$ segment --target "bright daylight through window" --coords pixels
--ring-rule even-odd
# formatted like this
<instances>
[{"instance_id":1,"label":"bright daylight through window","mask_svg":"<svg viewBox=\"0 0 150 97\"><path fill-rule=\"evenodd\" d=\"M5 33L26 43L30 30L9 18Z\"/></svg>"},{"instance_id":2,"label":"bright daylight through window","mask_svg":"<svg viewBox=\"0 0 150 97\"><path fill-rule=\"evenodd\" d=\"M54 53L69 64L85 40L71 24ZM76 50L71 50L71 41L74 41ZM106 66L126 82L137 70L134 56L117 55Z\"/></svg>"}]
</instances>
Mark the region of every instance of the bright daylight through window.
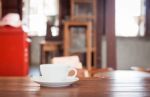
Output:
<instances>
[{"instance_id":1,"label":"bright daylight through window","mask_svg":"<svg viewBox=\"0 0 150 97\"><path fill-rule=\"evenodd\" d=\"M116 6L115 11L116 11L115 15L116 19L115 18L116 22L115 27L116 36L127 37L144 36L145 26L144 28L145 22L145 6L144 4L145 0L116 0Z\"/></svg>"},{"instance_id":2,"label":"bright daylight through window","mask_svg":"<svg viewBox=\"0 0 150 97\"><path fill-rule=\"evenodd\" d=\"M45 36L46 34L47 20L51 20L49 21L53 22L53 25L58 26L58 8L59 10L58 1L60 0L24 0L23 3L24 1L23 14L23 23L24 27L27 31L29 35L34 36ZM51 34L54 36L56 36L58 33L58 29L56 27L52 27L51 29L53 33Z\"/></svg>"}]
</instances>

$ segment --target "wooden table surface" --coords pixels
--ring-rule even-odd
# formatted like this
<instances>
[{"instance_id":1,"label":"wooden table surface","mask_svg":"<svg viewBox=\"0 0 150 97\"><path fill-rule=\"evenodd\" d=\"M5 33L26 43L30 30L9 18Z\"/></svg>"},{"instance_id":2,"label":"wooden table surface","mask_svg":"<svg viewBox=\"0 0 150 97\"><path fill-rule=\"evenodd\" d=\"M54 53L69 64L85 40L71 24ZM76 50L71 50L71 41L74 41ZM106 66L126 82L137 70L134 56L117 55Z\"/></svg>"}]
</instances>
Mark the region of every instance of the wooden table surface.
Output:
<instances>
[{"instance_id":1,"label":"wooden table surface","mask_svg":"<svg viewBox=\"0 0 150 97\"><path fill-rule=\"evenodd\" d=\"M150 97L150 73L146 73L134 71L112 71L114 72L103 74L105 73L100 73L96 75L95 74L96 78L89 78L81 79L77 82L70 86L61 88L56 88L40 87L39 84L35 83L28 77L0 77L0 97Z\"/></svg>"}]
</instances>

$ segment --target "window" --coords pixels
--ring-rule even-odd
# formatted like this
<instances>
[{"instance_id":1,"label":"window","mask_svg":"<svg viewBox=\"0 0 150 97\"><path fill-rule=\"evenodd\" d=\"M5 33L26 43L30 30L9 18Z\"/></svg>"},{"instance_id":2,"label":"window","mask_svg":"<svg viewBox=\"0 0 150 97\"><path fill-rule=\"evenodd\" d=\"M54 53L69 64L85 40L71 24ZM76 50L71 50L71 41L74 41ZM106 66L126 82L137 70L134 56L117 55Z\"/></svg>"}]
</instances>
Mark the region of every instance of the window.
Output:
<instances>
[{"instance_id":1,"label":"window","mask_svg":"<svg viewBox=\"0 0 150 97\"><path fill-rule=\"evenodd\" d=\"M54 24L55 25L57 26L58 25L58 21L56 21L57 17L58 17L58 0L24 0L23 15L23 22L24 28L28 33L31 36L45 36L46 34L47 21L50 19ZM54 30L58 30L58 29L52 28L53 34L54 35L59 34ZM53 20L54 18L55 20Z\"/></svg>"},{"instance_id":2,"label":"window","mask_svg":"<svg viewBox=\"0 0 150 97\"><path fill-rule=\"evenodd\" d=\"M144 4L145 0L116 0L116 15L115 13L116 20L115 18L116 22L115 27L116 32L116 36L131 37L140 36L144 36L145 29L144 24L145 26L145 6Z\"/></svg>"}]
</instances>

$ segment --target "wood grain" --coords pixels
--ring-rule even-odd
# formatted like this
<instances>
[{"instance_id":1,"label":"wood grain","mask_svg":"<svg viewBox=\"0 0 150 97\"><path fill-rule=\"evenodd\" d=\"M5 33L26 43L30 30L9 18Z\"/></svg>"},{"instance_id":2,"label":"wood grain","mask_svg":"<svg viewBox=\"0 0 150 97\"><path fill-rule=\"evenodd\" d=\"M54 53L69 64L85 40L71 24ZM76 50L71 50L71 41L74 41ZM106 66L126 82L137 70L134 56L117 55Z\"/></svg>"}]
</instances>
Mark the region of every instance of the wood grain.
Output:
<instances>
[{"instance_id":1,"label":"wood grain","mask_svg":"<svg viewBox=\"0 0 150 97\"><path fill-rule=\"evenodd\" d=\"M61 88L56 88L40 87L39 84L35 83L28 77L0 77L0 97L150 97L150 74L148 73L141 72L135 71L113 71L110 73L105 75L109 76L110 77L101 78L101 73L99 73L93 78L83 78L81 79L77 82L70 86Z\"/></svg>"}]
</instances>

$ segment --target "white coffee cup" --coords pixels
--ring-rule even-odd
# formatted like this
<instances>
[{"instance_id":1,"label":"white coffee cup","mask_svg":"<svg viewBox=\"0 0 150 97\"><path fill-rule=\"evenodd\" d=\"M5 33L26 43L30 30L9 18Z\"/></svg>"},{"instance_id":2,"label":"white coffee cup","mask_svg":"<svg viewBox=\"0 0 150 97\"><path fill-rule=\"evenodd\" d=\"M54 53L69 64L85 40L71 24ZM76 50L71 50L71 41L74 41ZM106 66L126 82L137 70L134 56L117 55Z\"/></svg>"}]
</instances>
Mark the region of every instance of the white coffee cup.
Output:
<instances>
[{"instance_id":1,"label":"white coffee cup","mask_svg":"<svg viewBox=\"0 0 150 97\"><path fill-rule=\"evenodd\" d=\"M40 70L42 77L46 79L47 80L56 81L60 81L64 80L69 77L69 78L71 77L75 77L77 74L77 70L75 68L68 66L70 65L56 64L41 64L40 66ZM69 76L69 72L71 71L74 71L74 74L70 76Z\"/></svg>"}]
</instances>

